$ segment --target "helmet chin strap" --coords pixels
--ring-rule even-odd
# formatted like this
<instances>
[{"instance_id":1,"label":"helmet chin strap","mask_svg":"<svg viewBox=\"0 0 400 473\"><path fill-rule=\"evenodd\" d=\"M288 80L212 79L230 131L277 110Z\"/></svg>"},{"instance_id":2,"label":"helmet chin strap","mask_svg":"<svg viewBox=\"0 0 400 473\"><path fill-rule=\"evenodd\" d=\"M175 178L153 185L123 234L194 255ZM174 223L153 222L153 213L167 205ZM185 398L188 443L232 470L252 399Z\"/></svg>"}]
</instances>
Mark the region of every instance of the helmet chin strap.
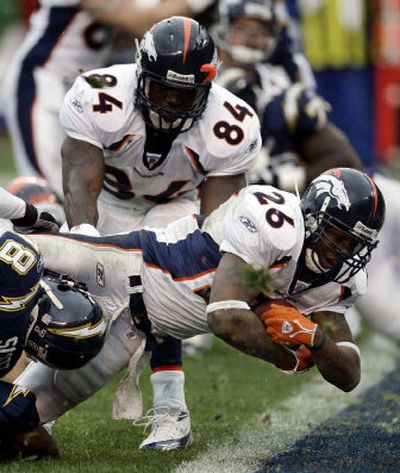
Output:
<instances>
[{"instance_id":1,"label":"helmet chin strap","mask_svg":"<svg viewBox=\"0 0 400 473\"><path fill-rule=\"evenodd\" d=\"M311 271L317 274L322 274L326 273L330 270L328 269L324 269L320 263L319 260L318 254L310 248L306 248L305 257L305 263L307 268Z\"/></svg>"},{"instance_id":2,"label":"helmet chin strap","mask_svg":"<svg viewBox=\"0 0 400 473\"><path fill-rule=\"evenodd\" d=\"M265 51L244 46L240 45L231 46L229 52L232 58L236 61L243 64L252 64L262 62L265 58Z\"/></svg>"}]
</instances>

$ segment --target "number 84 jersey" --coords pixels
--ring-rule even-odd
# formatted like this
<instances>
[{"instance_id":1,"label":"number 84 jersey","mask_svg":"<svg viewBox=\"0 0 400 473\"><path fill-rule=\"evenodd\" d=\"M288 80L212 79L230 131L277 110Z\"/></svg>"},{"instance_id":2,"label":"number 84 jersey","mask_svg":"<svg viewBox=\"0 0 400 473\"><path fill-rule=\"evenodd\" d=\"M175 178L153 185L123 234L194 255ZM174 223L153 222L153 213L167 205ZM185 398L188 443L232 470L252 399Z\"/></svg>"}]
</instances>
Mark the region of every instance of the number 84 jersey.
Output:
<instances>
[{"instance_id":1,"label":"number 84 jersey","mask_svg":"<svg viewBox=\"0 0 400 473\"><path fill-rule=\"evenodd\" d=\"M194 201L198 196L196 189L207 176L229 176L245 173L254 165L261 143L259 121L253 109L244 102L220 86L213 83L204 115L189 130L174 136L164 133L160 134L146 126L140 112L135 106L135 91L137 86L136 65L118 65L89 72L77 78L73 86L67 94L60 115L61 123L70 137L90 143L103 150L106 165L101 200L106 203L143 212L155 205L177 197L186 197Z\"/></svg>"}]
</instances>

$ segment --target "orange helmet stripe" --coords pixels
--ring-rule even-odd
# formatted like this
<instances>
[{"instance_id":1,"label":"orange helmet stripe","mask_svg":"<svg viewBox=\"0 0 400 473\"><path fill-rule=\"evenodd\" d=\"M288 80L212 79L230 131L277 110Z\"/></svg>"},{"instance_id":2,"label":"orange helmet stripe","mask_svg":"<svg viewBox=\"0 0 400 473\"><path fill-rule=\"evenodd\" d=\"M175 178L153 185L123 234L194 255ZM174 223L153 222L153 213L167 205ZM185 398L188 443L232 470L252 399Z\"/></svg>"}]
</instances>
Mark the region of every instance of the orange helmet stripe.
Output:
<instances>
[{"instance_id":1,"label":"orange helmet stripe","mask_svg":"<svg viewBox=\"0 0 400 473\"><path fill-rule=\"evenodd\" d=\"M191 29L192 24L191 19L187 18L186 18L182 21L184 21L184 49L183 54L182 63L185 64L186 59L190 41Z\"/></svg>"},{"instance_id":2,"label":"orange helmet stripe","mask_svg":"<svg viewBox=\"0 0 400 473\"><path fill-rule=\"evenodd\" d=\"M366 174L365 174L371 185L374 197L374 203L373 216L375 216L377 210L378 204L378 192L377 187L374 181Z\"/></svg>"}]
</instances>

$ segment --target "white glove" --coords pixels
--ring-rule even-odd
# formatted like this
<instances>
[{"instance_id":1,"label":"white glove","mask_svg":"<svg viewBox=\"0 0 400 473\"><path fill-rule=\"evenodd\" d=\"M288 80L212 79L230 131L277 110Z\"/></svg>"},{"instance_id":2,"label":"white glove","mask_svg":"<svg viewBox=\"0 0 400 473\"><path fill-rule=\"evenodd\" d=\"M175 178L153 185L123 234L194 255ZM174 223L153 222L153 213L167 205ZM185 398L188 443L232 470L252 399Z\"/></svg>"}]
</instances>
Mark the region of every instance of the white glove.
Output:
<instances>
[{"instance_id":1,"label":"white glove","mask_svg":"<svg viewBox=\"0 0 400 473\"><path fill-rule=\"evenodd\" d=\"M92 225L87 223L83 223L72 227L69 231L69 232L75 234L79 234L89 236L101 236L97 229Z\"/></svg>"}]
</instances>

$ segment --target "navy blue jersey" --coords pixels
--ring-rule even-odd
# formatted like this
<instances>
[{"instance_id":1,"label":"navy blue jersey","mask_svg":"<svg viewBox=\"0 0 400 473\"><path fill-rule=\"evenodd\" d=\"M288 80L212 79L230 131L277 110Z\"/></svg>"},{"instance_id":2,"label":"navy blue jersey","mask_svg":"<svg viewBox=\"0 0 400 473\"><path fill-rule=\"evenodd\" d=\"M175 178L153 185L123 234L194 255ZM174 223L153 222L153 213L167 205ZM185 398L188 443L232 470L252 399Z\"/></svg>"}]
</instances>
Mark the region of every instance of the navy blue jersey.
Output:
<instances>
[{"instance_id":1,"label":"navy blue jersey","mask_svg":"<svg viewBox=\"0 0 400 473\"><path fill-rule=\"evenodd\" d=\"M25 342L30 314L36 302L39 284L43 271L43 260L33 243L26 238L11 232L5 232L0 237L0 376L4 376L14 366L22 352Z\"/></svg>"}]
</instances>

